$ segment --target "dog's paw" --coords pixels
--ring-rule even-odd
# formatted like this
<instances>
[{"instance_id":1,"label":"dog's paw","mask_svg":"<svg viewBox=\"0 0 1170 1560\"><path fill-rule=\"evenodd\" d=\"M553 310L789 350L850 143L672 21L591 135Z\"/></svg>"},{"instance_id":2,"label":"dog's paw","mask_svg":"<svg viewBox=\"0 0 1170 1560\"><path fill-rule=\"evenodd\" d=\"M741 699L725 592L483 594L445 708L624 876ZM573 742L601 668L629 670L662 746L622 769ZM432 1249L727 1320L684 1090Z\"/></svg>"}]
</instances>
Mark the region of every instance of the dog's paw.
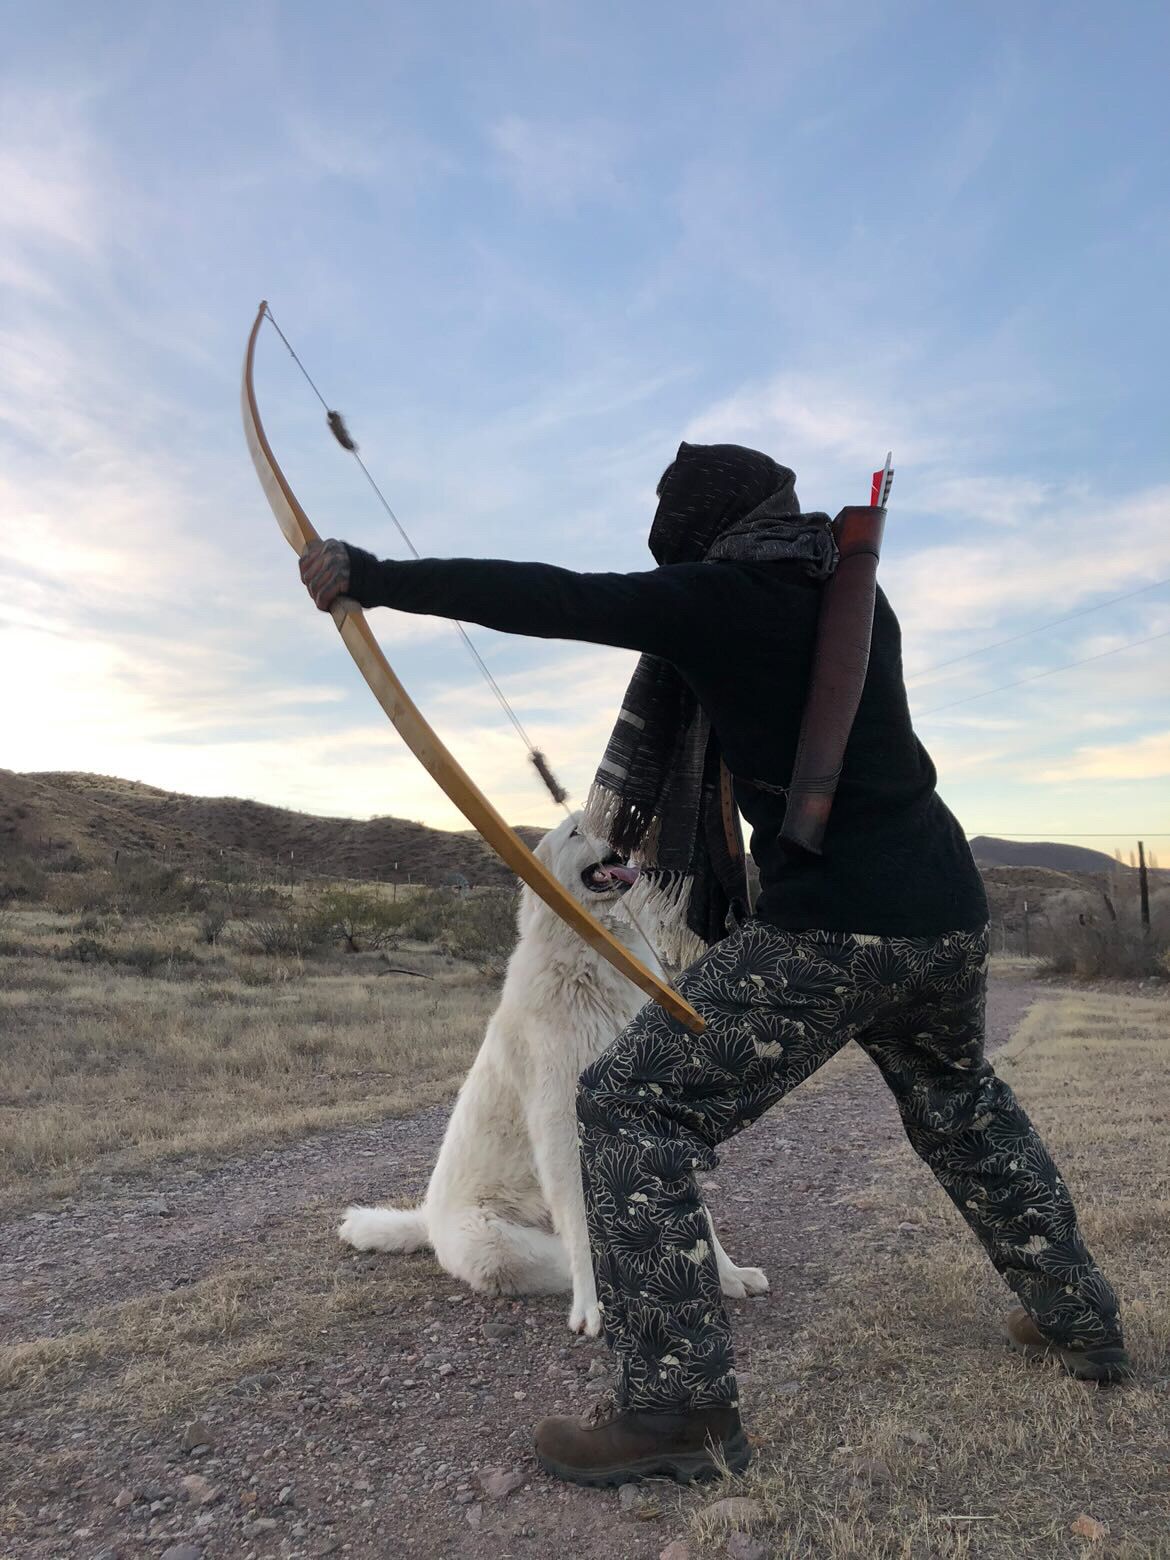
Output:
<instances>
[{"instance_id":1,"label":"dog's paw","mask_svg":"<svg viewBox=\"0 0 1170 1560\"><path fill-rule=\"evenodd\" d=\"M595 1298L587 1302L582 1302L574 1298L568 1321L569 1329L576 1334L595 1338L601 1334L601 1313L599 1304Z\"/></svg>"},{"instance_id":2,"label":"dog's paw","mask_svg":"<svg viewBox=\"0 0 1170 1560\"><path fill-rule=\"evenodd\" d=\"M731 1266L720 1274L722 1292L727 1296L734 1299L742 1299L767 1293L770 1287L767 1276L761 1269Z\"/></svg>"}]
</instances>

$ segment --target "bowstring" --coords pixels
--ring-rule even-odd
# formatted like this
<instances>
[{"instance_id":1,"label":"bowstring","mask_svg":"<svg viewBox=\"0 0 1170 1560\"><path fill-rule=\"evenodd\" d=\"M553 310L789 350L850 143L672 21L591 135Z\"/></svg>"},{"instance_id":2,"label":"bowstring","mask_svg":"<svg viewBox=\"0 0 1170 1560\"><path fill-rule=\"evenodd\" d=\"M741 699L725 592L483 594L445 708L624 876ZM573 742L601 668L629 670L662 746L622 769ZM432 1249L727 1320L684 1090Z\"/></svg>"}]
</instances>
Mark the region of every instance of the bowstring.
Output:
<instances>
[{"instance_id":1,"label":"bowstring","mask_svg":"<svg viewBox=\"0 0 1170 1560\"><path fill-rule=\"evenodd\" d=\"M544 775L543 757L461 621L449 619L504 713L528 751L529 757L553 799L569 819L574 815L568 804L568 793L557 783L555 791ZM349 446L342 445L356 462L384 511L393 524L407 549L415 560L421 560L422 556L377 482L361 457L359 449L351 440ZM326 413L331 426L336 413L331 408L303 362L265 302L263 312ZM654 951L669 986L674 989L674 983L666 973L662 960L635 913L623 898L620 902L622 910L649 947Z\"/></svg>"},{"instance_id":2,"label":"bowstring","mask_svg":"<svg viewBox=\"0 0 1170 1560\"><path fill-rule=\"evenodd\" d=\"M527 748L532 758L538 751L520 719L461 622L451 618L452 623L506 716ZM375 479L362 459L359 449L355 447L349 450L379 502L414 559L420 560L422 556ZM267 317L310 387L328 415L331 409L309 372L276 321L270 309L265 308Z\"/></svg>"}]
</instances>

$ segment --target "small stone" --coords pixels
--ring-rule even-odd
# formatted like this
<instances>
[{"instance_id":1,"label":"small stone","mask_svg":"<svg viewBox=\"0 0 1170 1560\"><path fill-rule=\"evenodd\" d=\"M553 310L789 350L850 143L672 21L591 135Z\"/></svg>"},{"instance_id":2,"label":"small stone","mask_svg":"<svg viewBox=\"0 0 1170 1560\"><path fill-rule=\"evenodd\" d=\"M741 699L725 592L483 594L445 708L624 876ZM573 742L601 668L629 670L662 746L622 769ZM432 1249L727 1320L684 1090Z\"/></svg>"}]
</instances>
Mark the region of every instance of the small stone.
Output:
<instances>
[{"instance_id":1,"label":"small stone","mask_svg":"<svg viewBox=\"0 0 1170 1560\"><path fill-rule=\"evenodd\" d=\"M774 1394L781 1397L791 1398L797 1396L801 1389L801 1383L796 1380L788 1380L777 1385L773 1390ZM743 1380L742 1376L738 1379Z\"/></svg>"},{"instance_id":2,"label":"small stone","mask_svg":"<svg viewBox=\"0 0 1170 1560\"><path fill-rule=\"evenodd\" d=\"M602 1360L596 1358L590 1361L587 1372L587 1378L593 1379L607 1377L609 1376L610 1372L609 1366Z\"/></svg>"},{"instance_id":3,"label":"small stone","mask_svg":"<svg viewBox=\"0 0 1170 1560\"><path fill-rule=\"evenodd\" d=\"M287 1485L282 1487L278 1494L277 1499L278 1504L285 1505L292 1503L292 1485Z\"/></svg>"},{"instance_id":4,"label":"small stone","mask_svg":"<svg viewBox=\"0 0 1170 1560\"><path fill-rule=\"evenodd\" d=\"M618 1492L618 1500L620 1509L626 1514L637 1514L645 1503L645 1498L640 1486L632 1482L628 1482L621 1485Z\"/></svg>"},{"instance_id":5,"label":"small stone","mask_svg":"<svg viewBox=\"0 0 1170 1560\"><path fill-rule=\"evenodd\" d=\"M233 1390L239 1393L248 1392L278 1385L280 1378L275 1372L268 1371L255 1373L243 1376L236 1382Z\"/></svg>"},{"instance_id":6,"label":"small stone","mask_svg":"<svg viewBox=\"0 0 1170 1560\"><path fill-rule=\"evenodd\" d=\"M509 1324L493 1322L485 1322L482 1327L482 1335L489 1342L502 1342L514 1338L517 1334L517 1329Z\"/></svg>"},{"instance_id":7,"label":"small stone","mask_svg":"<svg viewBox=\"0 0 1170 1560\"><path fill-rule=\"evenodd\" d=\"M916 1430L901 1431L901 1439L911 1445L924 1449L931 1449L935 1444L933 1438L927 1433Z\"/></svg>"},{"instance_id":8,"label":"small stone","mask_svg":"<svg viewBox=\"0 0 1170 1560\"><path fill-rule=\"evenodd\" d=\"M851 1471L855 1479L875 1485L887 1485L892 1482L892 1474L887 1463L882 1458L858 1457L851 1462Z\"/></svg>"},{"instance_id":9,"label":"small stone","mask_svg":"<svg viewBox=\"0 0 1170 1560\"><path fill-rule=\"evenodd\" d=\"M454 1497L456 1503L462 1506L473 1504L476 1498L473 1492L464 1489L457 1491Z\"/></svg>"},{"instance_id":10,"label":"small stone","mask_svg":"<svg viewBox=\"0 0 1170 1560\"><path fill-rule=\"evenodd\" d=\"M761 1540L746 1533L734 1532L729 1536L726 1546L726 1554L729 1560L767 1560L768 1551L766 1546Z\"/></svg>"},{"instance_id":11,"label":"small stone","mask_svg":"<svg viewBox=\"0 0 1170 1560\"><path fill-rule=\"evenodd\" d=\"M206 1478L198 1474L192 1474L182 1477L179 1482L189 1501L198 1505L209 1505L218 1498L219 1491L211 1485Z\"/></svg>"},{"instance_id":12,"label":"small stone","mask_svg":"<svg viewBox=\"0 0 1170 1560\"><path fill-rule=\"evenodd\" d=\"M116 1510L124 1510L134 1503L134 1494L128 1489L124 1488L118 1492L114 1499L113 1504Z\"/></svg>"},{"instance_id":13,"label":"small stone","mask_svg":"<svg viewBox=\"0 0 1170 1560\"><path fill-rule=\"evenodd\" d=\"M156 1217L169 1217L173 1215L175 1209L162 1197L147 1197L139 1206L140 1211Z\"/></svg>"},{"instance_id":14,"label":"small stone","mask_svg":"<svg viewBox=\"0 0 1170 1560\"><path fill-rule=\"evenodd\" d=\"M447 1377L454 1373L455 1367L449 1362L444 1362L438 1368L438 1375L441 1377Z\"/></svg>"},{"instance_id":15,"label":"small stone","mask_svg":"<svg viewBox=\"0 0 1170 1560\"><path fill-rule=\"evenodd\" d=\"M658 1560L692 1560L692 1552L689 1546L684 1540L675 1539L659 1552Z\"/></svg>"},{"instance_id":16,"label":"small stone","mask_svg":"<svg viewBox=\"0 0 1170 1560\"><path fill-rule=\"evenodd\" d=\"M253 1520L248 1531L265 1532L273 1531L278 1527L278 1523L276 1519L269 1517L261 1517Z\"/></svg>"},{"instance_id":17,"label":"small stone","mask_svg":"<svg viewBox=\"0 0 1170 1560\"><path fill-rule=\"evenodd\" d=\"M181 1449L187 1452L195 1452L214 1448L217 1443L215 1435L208 1425L201 1421L193 1421L185 1427L181 1440Z\"/></svg>"},{"instance_id":18,"label":"small stone","mask_svg":"<svg viewBox=\"0 0 1170 1560\"><path fill-rule=\"evenodd\" d=\"M202 1550L196 1545L184 1542L171 1545L163 1552L159 1560L202 1560Z\"/></svg>"},{"instance_id":19,"label":"small stone","mask_svg":"<svg viewBox=\"0 0 1170 1560\"><path fill-rule=\"evenodd\" d=\"M897 1227L900 1234L909 1237L913 1237L922 1233L923 1229L922 1225L907 1221L902 1221Z\"/></svg>"},{"instance_id":20,"label":"small stone","mask_svg":"<svg viewBox=\"0 0 1170 1560\"><path fill-rule=\"evenodd\" d=\"M720 1499L704 1509L704 1515L729 1527L749 1528L764 1518L764 1508L761 1502L751 1497L737 1496Z\"/></svg>"},{"instance_id":21,"label":"small stone","mask_svg":"<svg viewBox=\"0 0 1170 1560\"><path fill-rule=\"evenodd\" d=\"M465 1511L465 1519L472 1528L477 1529L481 1526L483 1518L483 1507L481 1503L476 1503L467 1507Z\"/></svg>"},{"instance_id":22,"label":"small stone","mask_svg":"<svg viewBox=\"0 0 1170 1560\"><path fill-rule=\"evenodd\" d=\"M513 1398L517 1401L524 1401L527 1395L525 1391L521 1390L515 1390L513 1393Z\"/></svg>"},{"instance_id":23,"label":"small stone","mask_svg":"<svg viewBox=\"0 0 1170 1560\"><path fill-rule=\"evenodd\" d=\"M498 1469L479 1474L479 1484L484 1495L493 1500L505 1499L521 1487L526 1481L526 1476L523 1472L502 1470Z\"/></svg>"}]
</instances>

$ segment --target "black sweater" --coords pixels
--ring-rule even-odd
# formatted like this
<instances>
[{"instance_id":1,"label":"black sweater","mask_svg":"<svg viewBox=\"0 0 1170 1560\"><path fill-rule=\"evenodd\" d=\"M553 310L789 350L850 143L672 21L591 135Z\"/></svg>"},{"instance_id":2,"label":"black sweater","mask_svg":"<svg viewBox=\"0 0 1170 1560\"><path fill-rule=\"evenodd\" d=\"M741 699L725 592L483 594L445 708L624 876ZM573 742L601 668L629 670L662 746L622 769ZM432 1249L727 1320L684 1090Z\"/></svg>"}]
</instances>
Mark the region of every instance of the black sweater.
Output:
<instances>
[{"instance_id":1,"label":"black sweater","mask_svg":"<svg viewBox=\"0 0 1170 1560\"><path fill-rule=\"evenodd\" d=\"M583 574L544 564L462 559L383 562L352 547L350 595L364 607L382 606L460 619L511 633L611 645L653 654L672 662L694 691L710 719L735 782L737 804L752 828L751 849L762 877L758 916L781 927L923 937L984 926L988 914L983 885L960 827L935 791L936 769L912 730L902 673L899 625L883 593L878 594L869 667L821 857L793 860L778 841L786 801L781 793L791 774L810 670L820 589L785 563L680 563L633 574Z\"/></svg>"}]
</instances>

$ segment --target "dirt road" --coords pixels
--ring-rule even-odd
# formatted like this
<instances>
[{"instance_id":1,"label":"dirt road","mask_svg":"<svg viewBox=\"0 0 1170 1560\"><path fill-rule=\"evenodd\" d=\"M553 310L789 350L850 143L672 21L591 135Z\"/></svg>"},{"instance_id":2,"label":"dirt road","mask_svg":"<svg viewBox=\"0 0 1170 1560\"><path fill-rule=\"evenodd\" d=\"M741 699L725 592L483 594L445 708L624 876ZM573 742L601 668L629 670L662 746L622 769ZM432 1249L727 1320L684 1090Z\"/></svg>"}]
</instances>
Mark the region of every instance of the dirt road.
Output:
<instances>
[{"instance_id":1,"label":"dirt road","mask_svg":"<svg viewBox=\"0 0 1170 1560\"><path fill-rule=\"evenodd\" d=\"M59 1557L313 1557L321 1555L446 1557L653 1557L684 1532L687 1512L711 1496L655 1486L649 1503L557 1486L539 1475L530 1452L531 1424L542 1412L582 1408L606 1383L606 1350L567 1333L567 1299L494 1302L466 1292L425 1257L375 1259L345 1253L331 1236L337 1213L349 1200L408 1200L422 1190L446 1121L443 1109L377 1126L342 1131L210 1169L176 1165L149 1179L108 1180L66 1206L9 1219L0 1229L0 1334L8 1341L62 1338L88 1327L97 1313L132 1316L136 1299L185 1294L223 1271L262 1265L279 1279L268 1298L295 1306L300 1273L310 1271L333 1287L328 1319L277 1361L214 1388L182 1415L158 1422L137 1408L125 1375L103 1366L98 1346L85 1370L47 1374L38 1395L9 1413L0 1460L0 1555ZM750 1426L754 1394L804 1388L783 1380L783 1339L810 1317L825 1286L842 1284L870 1255L896 1248L906 1232L855 1205L873 1178L874 1159L902 1136L895 1112L875 1069L848 1054L727 1148L720 1168L704 1185L721 1237L735 1260L765 1267L772 1294L735 1308L745 1416ZM1002 1043L1043 989L1004 975L991 985L989 1044Z\"/></svg>"}]
</instances>

